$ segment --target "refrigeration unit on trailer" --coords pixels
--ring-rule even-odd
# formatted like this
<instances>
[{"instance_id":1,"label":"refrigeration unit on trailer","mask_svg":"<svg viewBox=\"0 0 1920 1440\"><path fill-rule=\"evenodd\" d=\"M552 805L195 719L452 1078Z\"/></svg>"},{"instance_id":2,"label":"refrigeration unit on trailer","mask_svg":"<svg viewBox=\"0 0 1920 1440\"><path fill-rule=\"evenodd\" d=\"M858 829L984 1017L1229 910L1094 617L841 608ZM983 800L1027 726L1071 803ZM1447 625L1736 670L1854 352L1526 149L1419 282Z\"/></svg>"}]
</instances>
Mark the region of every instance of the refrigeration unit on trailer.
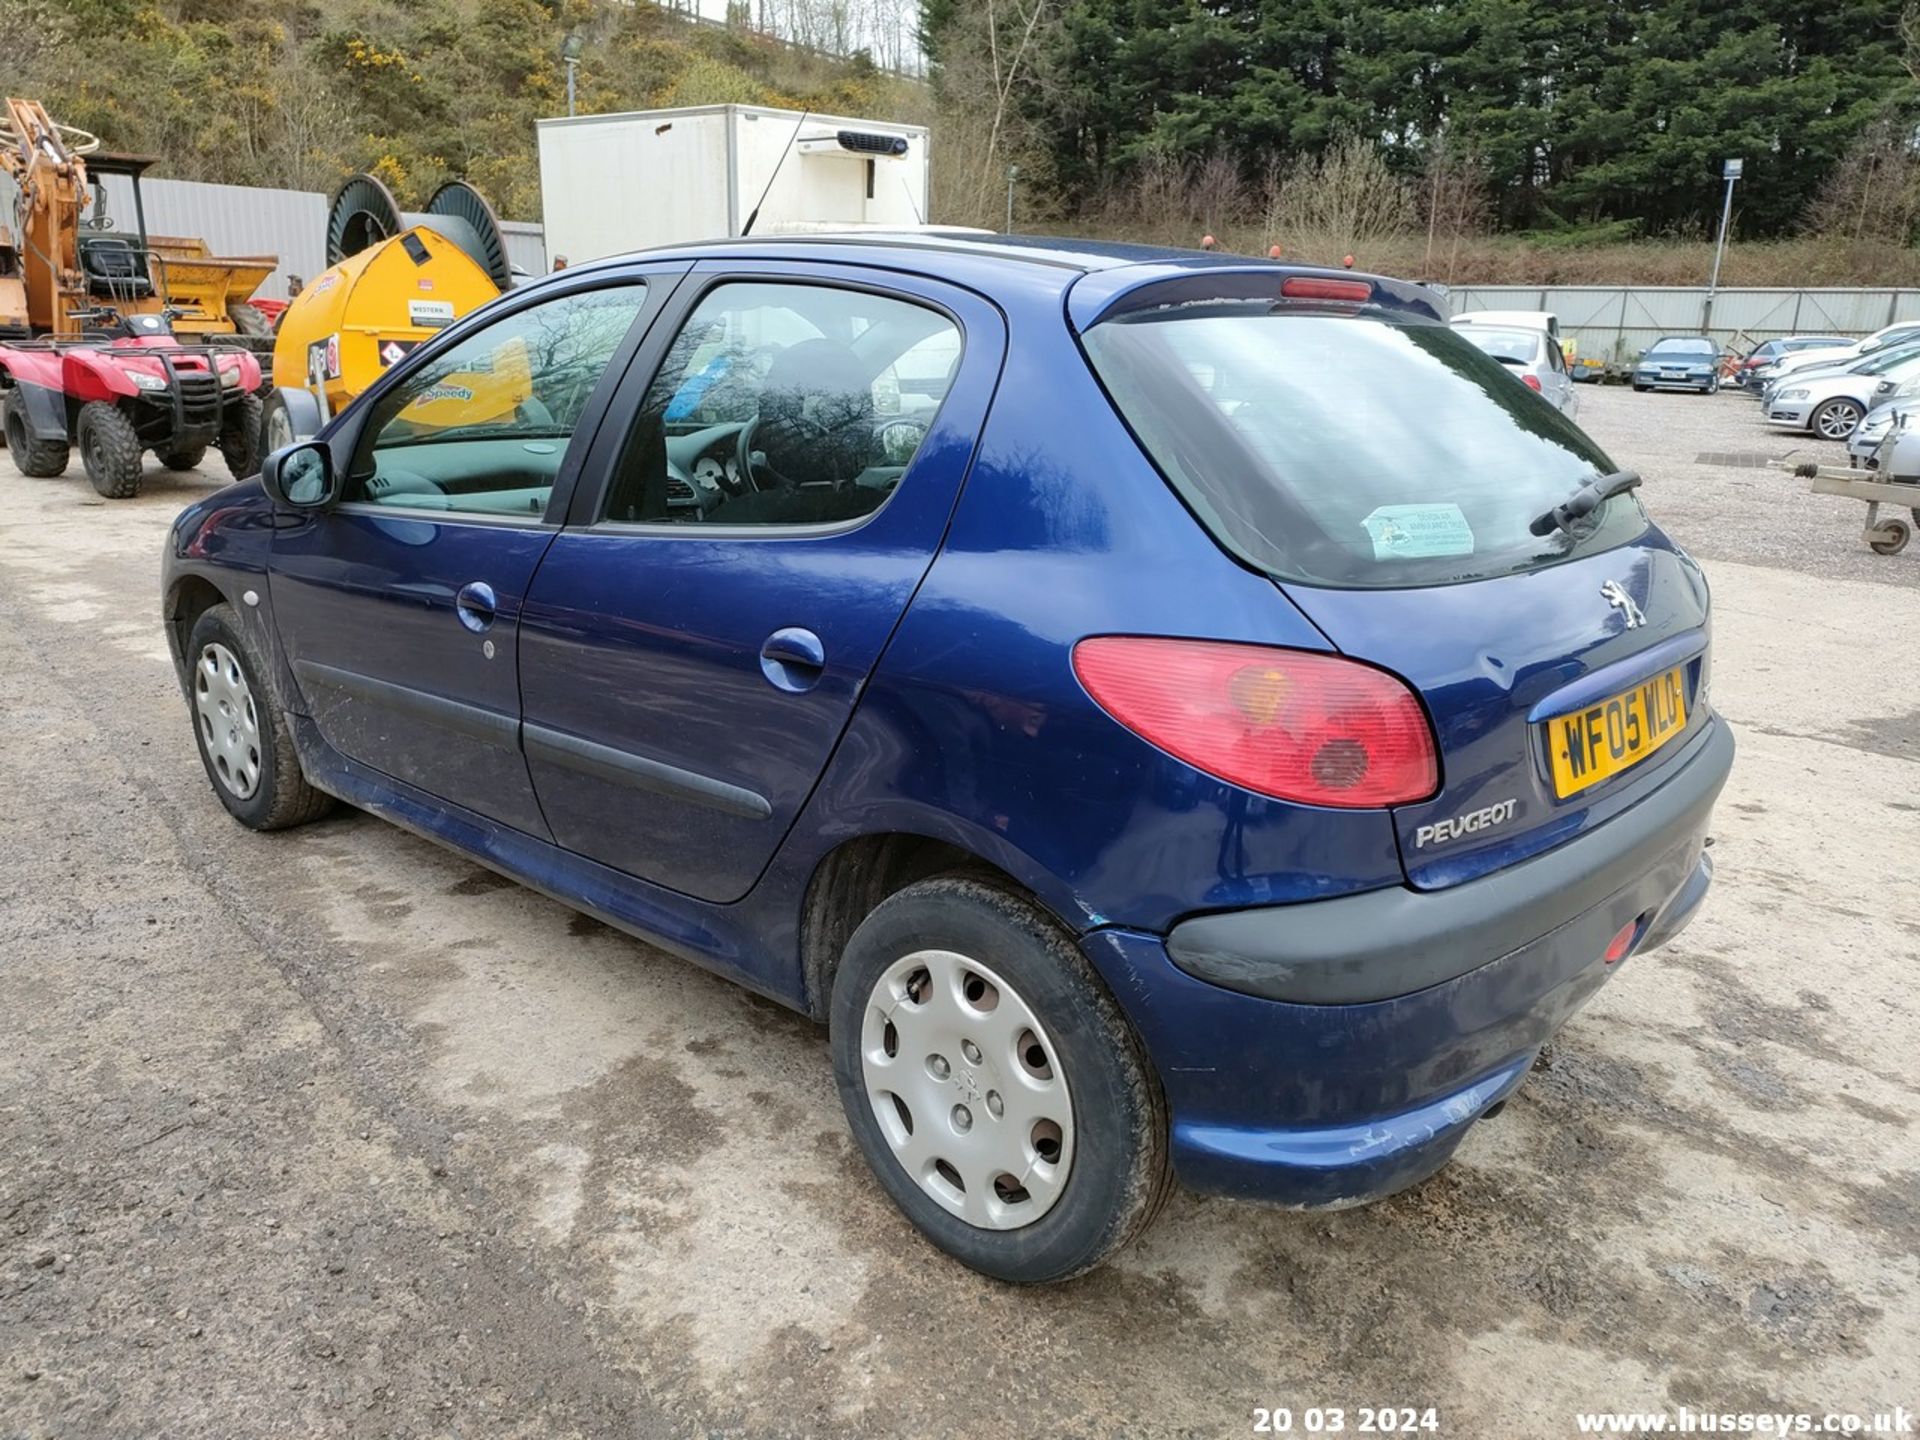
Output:
<instances>
[{"instance_id":1,"label":"refrigeration unit on trailer","mask_svg":"<svg viewBox=\"0 0 1920 1440\"><path fill-rule=\"evenodd\" d=\"M653 246L736 236L840 228L920 226L927 216L930 135L928 128L743 105L717 105L541 120L537 126L547 253L572 263Z\"/></svg>"}]
</instances>

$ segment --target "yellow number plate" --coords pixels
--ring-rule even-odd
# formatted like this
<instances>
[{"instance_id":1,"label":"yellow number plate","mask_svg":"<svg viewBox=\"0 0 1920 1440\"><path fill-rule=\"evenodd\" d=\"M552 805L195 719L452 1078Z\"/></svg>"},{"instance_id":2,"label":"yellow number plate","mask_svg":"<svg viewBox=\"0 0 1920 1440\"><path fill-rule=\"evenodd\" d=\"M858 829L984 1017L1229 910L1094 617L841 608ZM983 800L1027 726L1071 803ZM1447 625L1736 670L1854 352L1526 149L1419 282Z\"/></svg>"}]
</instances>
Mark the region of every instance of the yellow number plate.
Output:
<instances>
[{"instance_id":1,"label":"yellow number plate","mask_svg":"<svg viewBox=\"0 0 1920 1440\"><path fill-rule=\"evenodd\" d=\"M1549 750L1556 792L1561 798L1572 795L1633 766L1683 731L1686 723L1683 669L1677 667L1583 710L1548 722Z\"/></svg>"}]
</instances>

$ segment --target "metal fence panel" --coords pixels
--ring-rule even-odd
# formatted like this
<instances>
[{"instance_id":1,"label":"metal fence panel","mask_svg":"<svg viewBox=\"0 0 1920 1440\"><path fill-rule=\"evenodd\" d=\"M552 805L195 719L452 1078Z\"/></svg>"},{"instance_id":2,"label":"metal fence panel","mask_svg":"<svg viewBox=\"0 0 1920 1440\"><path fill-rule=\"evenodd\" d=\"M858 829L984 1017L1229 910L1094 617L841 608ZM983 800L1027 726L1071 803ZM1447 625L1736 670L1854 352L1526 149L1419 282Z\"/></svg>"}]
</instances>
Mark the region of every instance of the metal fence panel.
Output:
<instances>
[{"instance_id":1,"label":"metal fence panel","mask_svg":"<svg viewBox=\"0 0 1920 1440\"><path fill-rule=\"evenodd\" d=\"M1482 309L1551 311L1559 317L1562 333L1574 337L1581 355L1626 364L1661 334L1700 334L1708 297L1706 287L1598 286L1457 286L1447 294L1451 313L1456 315ZM1866 335L1898 321L1920 320L1920 290L1883 288L1755 288L1723 288L1714 293L1709 334L1723 345L1744 350L1767 339L1792 334Z\"/></svg>"}]
</instances>

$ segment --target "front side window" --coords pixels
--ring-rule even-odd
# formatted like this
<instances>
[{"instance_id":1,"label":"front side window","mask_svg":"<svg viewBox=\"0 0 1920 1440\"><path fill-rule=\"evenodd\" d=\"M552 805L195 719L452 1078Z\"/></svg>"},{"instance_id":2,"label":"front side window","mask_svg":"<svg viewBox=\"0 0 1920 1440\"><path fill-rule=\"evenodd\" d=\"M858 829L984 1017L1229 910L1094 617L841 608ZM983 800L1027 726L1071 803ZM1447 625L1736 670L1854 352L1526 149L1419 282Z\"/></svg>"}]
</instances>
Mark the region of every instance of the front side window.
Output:
<instances>
[{"instance_id":1,"label":"front side window","mask_svg":"<svg viewBox=\"0 0 1920 1440\"><path fill-rule=\"evenodd\" d=\"M592 393L638 314L646 294L643 283L564 296L514 312L437 355L380 398L361 433L343 498L385 506L531 518L544 516L554 482Z\"/></svg>"},{"instance_id":2,"label":"front side window","mask_svg":"<svg viewBox=\"0 0 1920 1440\"><path fill-rule=\"evenodd\" d=\"M809 525L859 520L884 504L908 468L950 387L961 353L961 332L945 314L913 302L826 285L736 282L719 285L702 299L674 340L650 386L610 487L603 518L622 523Z\"/></svg>"},{"instance_id":3,"label":"front side window","mask_svg":"<svg viewBox=\"0 0 1920 1440\"><path fill-rule=\"evenodd\" d=\"M1645 529L1645 513L1629 494L1606 501L1573 528L1535 537L1529 524L1594 478L1617 468L1572 421L1520 385L1465 333L1432 323L1383 315L1306 312L1262 301L1198 305L1109 320L1089 330L1083 340L1099 377L1152 458L1208 529L1241 558L1279 577L1342 586L1400 586L1442 583L1520 571L1625 542Z\"/></svg>"}]
</instances>

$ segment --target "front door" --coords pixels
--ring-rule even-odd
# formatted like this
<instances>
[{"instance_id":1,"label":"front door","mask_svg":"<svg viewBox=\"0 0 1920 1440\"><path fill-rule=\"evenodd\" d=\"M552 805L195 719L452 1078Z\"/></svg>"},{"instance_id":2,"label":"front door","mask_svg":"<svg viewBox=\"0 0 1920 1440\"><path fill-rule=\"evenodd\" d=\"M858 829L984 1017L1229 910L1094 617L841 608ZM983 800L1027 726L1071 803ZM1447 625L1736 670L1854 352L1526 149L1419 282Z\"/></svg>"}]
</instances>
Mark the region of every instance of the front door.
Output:
<instances>
[{"instance_id":1,"label":"front door","mask_svg":"<svg viewBox=\"0 0 1920 1440\"><path fill-rule=\"evenodd\" d=\"M540 801L560 844L621 870L706 900L733 901L751 889L824 770L868 675L937 549L991 399L1006 341L998 311L968 292L845 267L763 264L733 274L710 262L689 278L677 325L664 317L594 447L589 473L606 477L593 492L584 479L564 530L535 578L522 621L521 671L526 754Z\"/></svg>"},{"instance_id":2,"label":"front door","mask_svg":"<svg viewBox=\"0 0 1920 1440\"><path fill-rule=\"evenodd\" d=\"M637 345L649 297L645 283L632 281L573 291L519 307L423 355L368 403L363 424L343 428L333 442L345 478L342 503L274 533L273 610L297 685L321 734L342 756L489 818L536 835L547 836L518 743L517 627L528 584L559 528L548 512L580 466L574 445L583 445L614 387L611 362Z\"/></svg>"}]
</instances>

